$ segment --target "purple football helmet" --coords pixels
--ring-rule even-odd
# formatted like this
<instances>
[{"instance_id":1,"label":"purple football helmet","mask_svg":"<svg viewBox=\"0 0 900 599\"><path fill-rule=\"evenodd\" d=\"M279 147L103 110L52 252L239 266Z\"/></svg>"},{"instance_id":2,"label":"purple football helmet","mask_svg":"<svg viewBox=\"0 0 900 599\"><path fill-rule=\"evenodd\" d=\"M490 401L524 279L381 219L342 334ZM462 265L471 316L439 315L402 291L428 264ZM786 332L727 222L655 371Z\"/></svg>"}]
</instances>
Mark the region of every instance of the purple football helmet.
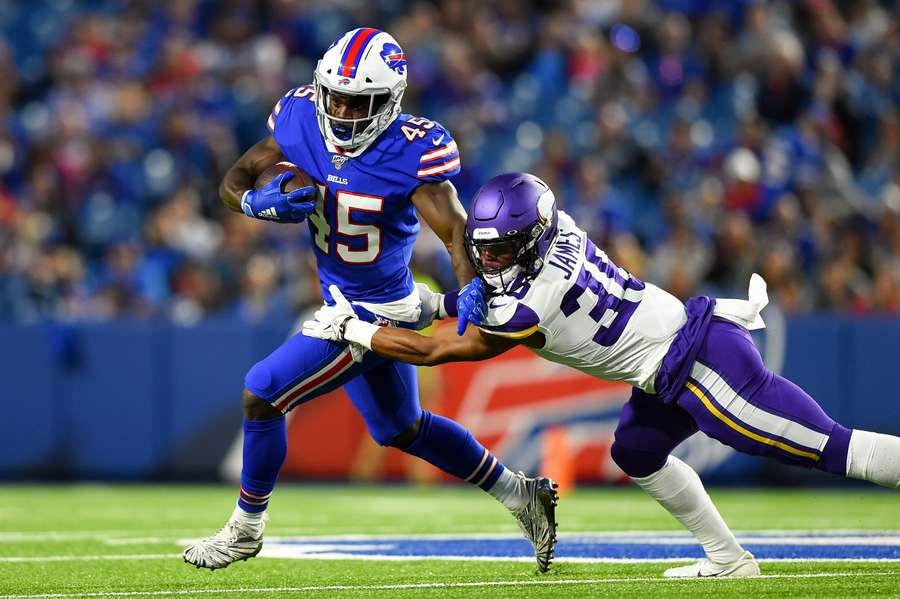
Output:
<instances>
[{"instance_id":1,"label":"purple football helmet","mask_svg":"<svg viewBox=\"0 0 900 599\"><path fill-rule=\"evenodd\" d=\"M492 177L475 195L468 215L465 238L468 255L476 271L486 283L501 293L509 293L537 275L543 265L546 255L558 232L558 213L554 194L547 184L530 173L509 173Z\"/></svg>"}]
</instances>

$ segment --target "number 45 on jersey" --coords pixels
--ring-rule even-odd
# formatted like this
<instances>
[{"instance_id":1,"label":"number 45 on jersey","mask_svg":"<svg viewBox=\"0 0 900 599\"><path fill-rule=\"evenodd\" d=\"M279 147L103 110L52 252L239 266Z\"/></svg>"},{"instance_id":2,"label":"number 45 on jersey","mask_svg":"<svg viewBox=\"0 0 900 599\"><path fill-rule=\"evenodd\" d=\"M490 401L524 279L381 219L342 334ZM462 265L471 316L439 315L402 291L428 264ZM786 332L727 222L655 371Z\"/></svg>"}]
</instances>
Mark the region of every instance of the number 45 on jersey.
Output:
<instances>
[{"instance_id":1,"label":"number 45 on jersey","mask_svg":"<svg viewBox=\"0 0 900 599\"><path fill-rule=\"evenodd\" d=\"M341 261L351 264L370 264L377 260L381 252L381 231L376 225L353 222L353 212L379 213L383 211L384 197L361 194L344 190L335 190L336 216L336 233L344 237L365 238L365 246L361 249L356 249L336 238L333 251ZM319 198L315 212L308 216L314 230L313 238L316 245L322 253L329 254L331 229L324 212L328 195L325 185L319 185Z\"/></svg>"}]
</instances>

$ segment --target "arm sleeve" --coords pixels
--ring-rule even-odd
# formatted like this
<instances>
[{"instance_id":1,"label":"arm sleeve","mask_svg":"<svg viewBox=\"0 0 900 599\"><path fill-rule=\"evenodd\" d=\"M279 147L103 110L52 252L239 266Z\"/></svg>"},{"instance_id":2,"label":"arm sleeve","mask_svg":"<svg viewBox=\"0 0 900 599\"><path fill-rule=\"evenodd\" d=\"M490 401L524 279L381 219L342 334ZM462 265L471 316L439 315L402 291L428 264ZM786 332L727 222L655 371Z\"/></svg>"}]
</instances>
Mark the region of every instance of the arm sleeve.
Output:
<instances>
[{"instance_id":1,"label":"arm sleeve","mask_svg":"<svg viewBox=\"0 0 900 599\"><path fill-rule=\"evenodd\" d=\"M454 290L443 295L442 303L440 312L443 314L441 318L447 317L454 318L458 317L457 302L459 290Z\"/></svg>"}]
</instances>

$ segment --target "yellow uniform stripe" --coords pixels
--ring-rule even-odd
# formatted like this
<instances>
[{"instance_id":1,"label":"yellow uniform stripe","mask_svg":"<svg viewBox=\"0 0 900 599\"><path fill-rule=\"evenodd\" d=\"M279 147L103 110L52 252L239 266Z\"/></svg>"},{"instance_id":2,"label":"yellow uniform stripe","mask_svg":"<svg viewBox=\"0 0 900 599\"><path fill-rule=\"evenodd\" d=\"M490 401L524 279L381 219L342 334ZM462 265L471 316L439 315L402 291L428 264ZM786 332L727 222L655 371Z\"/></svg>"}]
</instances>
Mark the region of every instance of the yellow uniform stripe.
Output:
<instances>
[{"instance_id":1,"label":"yellow uniform stripe","mask_svg":"<svg viewBox=\"0 0 900 599\"><path fill-rule=\"evenodd\" d=\"M701 401L712 414L731 428L743 435L761 443L779 448L789 453L817 461L821 458L819 455L812 452L800 450L774 439L767 438L749 430L736 423L720 411L698 387L691 382L687 380L686 385Z\"/></svg>"},{"instance_id":2,"label":"yellow uniform stripe","mask_svg":"<svg viewBox=\"0 0 900 599\"><path fill-rule=\"evenodd\" d=\"M490 330L479 327L484 333L515 339L519 339L527 337L537 332L539 328L537 324L523 331L507 332L503 332Z\"/></svg>"}]
</instances>

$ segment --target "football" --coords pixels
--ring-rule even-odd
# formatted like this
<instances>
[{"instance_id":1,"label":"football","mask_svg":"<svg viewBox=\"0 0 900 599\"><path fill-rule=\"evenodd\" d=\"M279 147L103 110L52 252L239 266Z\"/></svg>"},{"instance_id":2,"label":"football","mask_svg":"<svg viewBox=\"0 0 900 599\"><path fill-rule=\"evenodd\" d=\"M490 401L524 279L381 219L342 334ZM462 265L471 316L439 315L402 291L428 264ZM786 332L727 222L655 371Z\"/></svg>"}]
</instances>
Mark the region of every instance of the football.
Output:
<instances>
[{"instance_id":1,"label":"football","mask_svg":"<svg viewBox=\"0 0 900 599\"><path fill-rule=\"evenodd\" d=\"M294 177L281 184L281 192L286 193L304 187L315 184L315 182L306 172L290 162L282 161L264 170L257 178L255 182L255 188L259 189L267 184L273 179L282 173L290 171L294 173Z\"/></svg>"}]
</instances>

